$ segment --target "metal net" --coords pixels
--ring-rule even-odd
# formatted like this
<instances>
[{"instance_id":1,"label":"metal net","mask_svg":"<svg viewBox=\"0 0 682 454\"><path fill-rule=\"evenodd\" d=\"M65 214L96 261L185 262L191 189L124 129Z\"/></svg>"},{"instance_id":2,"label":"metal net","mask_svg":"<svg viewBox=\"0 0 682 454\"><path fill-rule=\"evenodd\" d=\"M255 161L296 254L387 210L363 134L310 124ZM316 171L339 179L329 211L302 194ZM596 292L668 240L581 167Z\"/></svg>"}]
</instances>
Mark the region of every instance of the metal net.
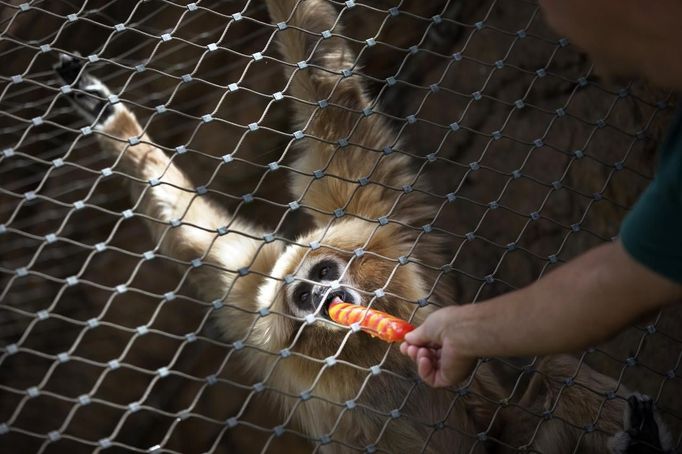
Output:
<instances>
[{"instance_id":1,"label":"metal net","mask_svg":"<svg viewBox=\"0 0 682 454\"><path fill-rule=\"evenodd\" d=\"M126 187L130 182L96 141L97 132L75 113L53 69L60 54L76 55L136 116L154 141L197 186L190 189L271 232L259 240L295 245L317 207L302 204L303 195L290 190L292 144L300 138L289 117L298 101L287 92L288 76L274 41L279 30L261 1L49 1L0 1L0 398L0 452L323 452L327 449L385 453L391 425L402 418L427 433L417 444L427 453L433 434L447 424L443 415L427 420L406 413L412 395L425 387L412 377L403 377L415 385L396 408L371 409L379 427L372 442L355 445L340 438L342 416L357 411L371 377L394 374L384 363L354 365L367 376L347 402L328 401L315 383L293 396L264 374L249 373L249 355L268 354L287 361L282 351L263 352L247 341L226 341L215 321L220 302L201 300L187 282L193 268L203 266L160 253ZM333 2L345 39L358 57L351 76L361 78L374 107L356 116L382 115L396 132L403 146L372 151L405 154L413 159L418 180L430 182L428 191L418 187L386 188L397 194L419 191L436 200L432 223L419 227L425 236L436 230L447 238L449 261L439 265L436 285L456 287L456 302L476 302L527 285L570 258L617 236L619 224L653 175L655 150L670 116L674 99L637 82L605 82L577 49L547 28L535 1L514 0L424 2L389 0ZM521 399L538 359L487 359L476 368L491 367L509 388L502 398L475 391L490 409L488 423L462 434L489 451L532 447L542 424L569 424L577 434L561 452L583 452L585 439L600 430L601 409L625 388L652 396L679 446L682 417L680 310L673 306L633 326L611 341L579 354L547 406L527 408ZM578 386L593 392L599 402L590 415L576 422L553 417L567 389ZM338 423L324 434L297 423L297 407L309 399L338 410ZM531 421L513 442L503 439L497 426L510 407ZM607 390L579 377L587 366L613 379ZM466 401L466 392L455 388L440 393L444 401ZM323 370L339 366L333 358L309 360ZM302 247L314 250L325 245L324 237ZM327 214L330 220L353 215L342 210ZM396 268L411 260L403 255L390 263ZM376 288L363 288L377 300L383 296ZM426 295L413 306L434 304ZM310 180L333 177L311 172ZM274 405L278 393L288 404Z\"/></svg>"}]
</instances>

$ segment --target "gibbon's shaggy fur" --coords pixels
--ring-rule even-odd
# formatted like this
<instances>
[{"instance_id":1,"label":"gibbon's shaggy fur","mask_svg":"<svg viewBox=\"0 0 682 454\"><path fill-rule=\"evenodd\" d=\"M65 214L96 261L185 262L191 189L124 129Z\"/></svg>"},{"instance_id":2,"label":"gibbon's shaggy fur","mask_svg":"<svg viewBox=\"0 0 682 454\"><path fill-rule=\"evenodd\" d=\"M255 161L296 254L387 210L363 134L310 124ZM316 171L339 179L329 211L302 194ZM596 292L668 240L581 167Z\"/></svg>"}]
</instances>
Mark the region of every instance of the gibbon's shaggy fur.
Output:
<instances>
[{"instance_id":1,"label":"gibbon's shaggy fur","mask_svg":"<svg viewBox=\"0 0 682 454\"><path fill-rule=\"evenodd\" d=\"M316 227L289 244L259 239L268 233L249 221L235 217L205 198L143 130L133 113L120 103L107 103L110 92L101 82L84 72L79 62L64 55L57 71L74 89L70 98L81 114L93 124L102 147L118 159L113 169L135 180L128 187L137 212L144 216L161 253L189 263L199 258L187 277L200 297L207 301L223 301L217 320L229 342L242 341L244 366L278 398L295 426L316 440L328 435L330 442L321 444L320 451L331 453L362 450L370 444L388 452L469 453L500 452L523 445L543 453L570 453L580 442L581 452L606 453L608 436L622 430L623 398L605 400L605 392L618 389L616 382L563 355L542 360L520 399L500 382L488 363L482 363L463 394L415 385L417 376L411 361L383 342L332 323L326 316L325 305L338 293L347 301L371 306L418 324L436 307L414 304L425 297L444 304L455 300L451 290L437 282L438 267L448 262L443 237L414 228L432 222L438 207L422 192L401 190L407 185L415 185L417 176L405 154L376 152L397 144L397 134L380 115L363 115L359 112L372 105L358 76L344 76L343 71L354 67L356 57L344 39L333 5L323 0L272 0L267 2L273 23L287 23L275 33L284 62L288 62L286 94L301 100L296 102L294 124L306 135L295 144L301 153L291 166L298 170L291 183L291 190L312 213ZM482 433L503 443L483 443L476 434ZM409 263L398 266L400 256L410 257ZM341 208L347 215L336 218L332 213ZM585 433L581 427L593 424L596 430ZM320 177L309 176L319 169L325 173ZM319 248L299 246L319 242ZM566 377L573 377L574 385L565 384ZM376 289L383 289L383 296L375 297ZM509 397L509 406L499 404ZM337 145L340 138L350 144Z\"/></svg>"}]
</instances>

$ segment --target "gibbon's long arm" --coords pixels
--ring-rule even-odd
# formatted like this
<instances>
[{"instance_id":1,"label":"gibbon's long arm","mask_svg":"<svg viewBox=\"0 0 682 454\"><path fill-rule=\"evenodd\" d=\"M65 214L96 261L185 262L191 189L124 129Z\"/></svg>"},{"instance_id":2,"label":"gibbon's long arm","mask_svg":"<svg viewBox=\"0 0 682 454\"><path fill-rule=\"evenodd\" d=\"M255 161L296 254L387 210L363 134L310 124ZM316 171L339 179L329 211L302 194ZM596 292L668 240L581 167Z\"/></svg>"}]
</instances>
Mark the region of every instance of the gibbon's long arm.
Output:
<instances>
[{"instance_id":1,"label":"gibbon's long arm","mask_svg":"<svg viewBox=\"0 0 682 454\"><path fill-rule=\"evenodd\" d=\"M62 54L60 64L55 68L60 77L74 89L68 97L76 109L87 120L93 123L100 146L117 159L114 169L133 179L128 185L135 211L149 218L147 224L155 242L163 254L187 262L198 260L188 277L203 299L222 298L229 288L231 299L252 290L260 278L246 275L231 286L240 268L258 266L270 252L269 247L256 262L252 263L262 241L252 239L233 231L259 235L258 229L237 219L233 221L227 212L207 199L192 183L164 152L153 144L152 140L143 130L134 114L120 102L113 104L107 102L111 93L103 83L86 72L78 60ZM228 225L228 233L220 235L218 229Z\"/></svg>"},{"instance_id":2,"label":"gibbon's long arm","mask_svg":"<svg viewBox=\"0 0 682 454\"><path fill-rule=\"evenodd\" d=\"M365 93L361 76L352 73L358 69L355 55L342 35L343 30L338 21L338 14L330 2L323 0L268 0L268 6L272 21L279 24L286 23L286 28L276 32L282 59L290 65L286 72L290 83L285 93L300 99L296 102L295 115L296 126L306 134L301 155L295 164L296 168L308 174L294 176L293 189L296 196L303 194L303 203L329 213L340 207L348 212L374 219L389 214L408 222L427 218L434 211L428 203L419 203L420 194L410 194L411 201L392 209L404 185L414 184L416 175L407 156L396 152L385 156L382 152L385 147L395 145L396 133L378 113L363 114L374 107L372 101ZM330 217L313 211L318 224L325 225ZM314 179L309 174L321 169L326 176ZM347 141L351 145L339 146L339 142ZM359 184L362 178L368 179L368 184Z\"/></svg>"}]
</instances>

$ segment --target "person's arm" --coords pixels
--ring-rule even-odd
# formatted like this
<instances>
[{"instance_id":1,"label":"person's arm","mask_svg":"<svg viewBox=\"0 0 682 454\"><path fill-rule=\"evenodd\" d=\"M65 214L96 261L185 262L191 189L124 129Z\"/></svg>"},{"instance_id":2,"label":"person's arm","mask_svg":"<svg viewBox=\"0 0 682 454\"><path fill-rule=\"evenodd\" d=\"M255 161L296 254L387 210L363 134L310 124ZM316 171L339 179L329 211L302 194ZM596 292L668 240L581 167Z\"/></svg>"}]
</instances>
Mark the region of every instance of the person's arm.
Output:
<instances>
[{"instance_id":1,"label":"person's arm","mask_svg":"<svg viewBox=\"0 0 682 454\"><path fill-rule=\"evenodd\" d=\"M573 260L527 287L481 303L443 308L430 315L421 326L406 335L401 351L411 357L417 364L419 374L427 384L438 387L456 384L466 378L478 357L530 356L575 351L605 340L647 312L682 297L682 285L661 276L639 264L626 252L619 241L596 248Z\"/></svg>"}]
</instances>

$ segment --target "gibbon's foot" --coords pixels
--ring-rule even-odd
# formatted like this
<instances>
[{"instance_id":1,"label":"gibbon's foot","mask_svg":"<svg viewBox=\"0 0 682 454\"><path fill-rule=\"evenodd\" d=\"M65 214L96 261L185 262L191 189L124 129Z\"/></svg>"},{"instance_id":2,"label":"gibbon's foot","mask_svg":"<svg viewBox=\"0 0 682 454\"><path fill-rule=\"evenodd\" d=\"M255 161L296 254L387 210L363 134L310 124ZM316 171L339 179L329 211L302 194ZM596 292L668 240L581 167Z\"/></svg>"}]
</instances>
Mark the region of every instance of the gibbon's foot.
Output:
<instances>
[{"instance_id":1,"label":"gibbon's foot","mask_svg":"<svg viewBox=\"0 0 682 454\"><path fill-rule=\"evenodd\" d=\"M673 445L671 436L657 411L654 403L648 396L635 393L628 398L624 416L624 431L616 434L609 441L609 448L613 454L638 454L661 453L672 453Z\"/></svg>"},{"instance_id":2,"label":"gibbon's foot","mask_svg":"<svg viewBox=\"0 0 682 454\"><path fill-rule=\"evenodd\" d=\"M92 123L96 122L96 127L106 122L109 117L115 113L117 100L113 99L110 90L98 79L83 70L83 63L79 60L65 54L60 54L60 62L54 66L55 71L65 84L71 86L72 90L67 93L67 97L77 111L88 121Z\"/></svg>"}]
</instances>

